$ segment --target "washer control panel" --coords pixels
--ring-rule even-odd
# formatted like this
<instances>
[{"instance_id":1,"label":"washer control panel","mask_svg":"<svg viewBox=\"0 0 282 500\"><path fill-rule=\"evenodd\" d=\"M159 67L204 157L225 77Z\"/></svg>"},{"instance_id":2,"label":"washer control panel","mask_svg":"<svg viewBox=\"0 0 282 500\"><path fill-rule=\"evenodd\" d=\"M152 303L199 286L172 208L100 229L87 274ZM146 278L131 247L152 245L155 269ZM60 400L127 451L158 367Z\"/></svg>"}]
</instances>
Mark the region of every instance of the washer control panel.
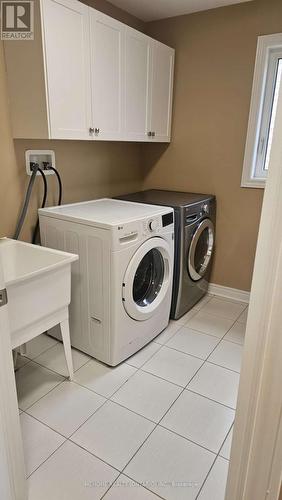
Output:
<instances>
[{"instance_id":1,"label":"washer control panel","mask_svg":"<svg viewBox=\"0 0 282 500\"><path fill-rule=\"evenodd\" d=\"M115 228L112 232L112 248L113 250L122 248L142 240L162 234L165 227L169 231L173 230L174 225L174 215L172 209L171 212L144 218L136 221L128 222L118 225Z\"/></svg>"},{"instance_id":2,"label":"washer control panel","mask_svg":"<svg viewBox=\"0 0 282 500\"><path fill-rule=\"evenodd\" d=\"M143 222L143 235L145 236L155 232L158 232L162 227L162 221L160 216L156 216L158 217L153 217L144 221Z\"/></svg>"}]
</instances>

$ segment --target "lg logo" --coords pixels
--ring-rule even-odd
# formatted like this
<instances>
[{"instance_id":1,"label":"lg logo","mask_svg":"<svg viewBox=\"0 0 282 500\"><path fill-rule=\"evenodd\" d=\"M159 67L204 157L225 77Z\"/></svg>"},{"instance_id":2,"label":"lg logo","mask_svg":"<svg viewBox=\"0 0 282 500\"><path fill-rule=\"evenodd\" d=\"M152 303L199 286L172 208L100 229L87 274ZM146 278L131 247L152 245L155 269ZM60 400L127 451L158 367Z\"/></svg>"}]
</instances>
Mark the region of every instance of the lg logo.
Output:
<instances>
[{"instance_id":1,"label":"lg logo","mask_svg":"<svg viewBox=\"0 0 282 500\"><path fill-rule=\"evenodd\" d=\"M1 39L8 40L34 40L34 5L33 1L23 1L17 0L13 1L3 0L1 2Z\"/></svg>"}]
</instances>

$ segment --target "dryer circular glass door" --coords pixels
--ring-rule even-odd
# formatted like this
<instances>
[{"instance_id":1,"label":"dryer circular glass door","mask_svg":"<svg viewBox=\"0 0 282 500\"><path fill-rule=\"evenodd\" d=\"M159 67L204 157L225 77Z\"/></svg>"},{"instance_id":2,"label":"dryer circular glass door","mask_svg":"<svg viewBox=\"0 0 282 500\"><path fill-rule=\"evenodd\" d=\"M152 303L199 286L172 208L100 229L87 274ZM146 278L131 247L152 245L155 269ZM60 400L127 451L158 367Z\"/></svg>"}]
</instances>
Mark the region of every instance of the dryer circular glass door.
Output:
<instances>
[{"instance_id":1,"label":"dryer circular glass door","mask_svg":"<svg viewBox=\"0 0 282 500\"><path fill-rule=\"evenodd\" d=\"M139 247L132 258L127 268L124 279L123 286L123 304L128 315L134 319L141 321L150 318L161 304L165 297L171 284L173 264L170 248L167 242L163 239L159 237L155 237L148 240Z\"/></svg>"},{"instance_id":2,"label":"dryer circular glass door","mask_svg":"<svg viewBox=\"0 0 282 500\"><path fill-rule=\"evenodd\" d=\"M205 273L206 273L212 256L214 245L214 225L210 219L204 219L199 225L193 235L190 246L188 254L188 271L190 276L192 280L197 281L204 277Z\"/></svg>"}]
</instances>

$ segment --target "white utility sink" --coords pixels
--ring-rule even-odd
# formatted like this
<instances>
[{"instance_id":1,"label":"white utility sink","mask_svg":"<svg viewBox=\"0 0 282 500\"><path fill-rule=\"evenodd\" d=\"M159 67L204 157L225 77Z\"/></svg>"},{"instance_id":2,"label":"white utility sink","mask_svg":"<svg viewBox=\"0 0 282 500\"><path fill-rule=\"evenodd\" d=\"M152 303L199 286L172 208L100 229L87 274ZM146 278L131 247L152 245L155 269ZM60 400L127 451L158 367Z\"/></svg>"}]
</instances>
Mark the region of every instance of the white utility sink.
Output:
<instances>
[{"instance_id":1,"label":"white utility sink","mask_svg":"<svg viewBox=\"0 0 282 500\"><path fill-rule=\"evenodd\" d=\"M0 256L3 264L5 285L7 289L12 348L17 347L64 320L68 317L68 307L71 296L71 263L79 259L77 255L67 253L14 240L3 238L0 242Z\"/></svg>"}]
</instances>

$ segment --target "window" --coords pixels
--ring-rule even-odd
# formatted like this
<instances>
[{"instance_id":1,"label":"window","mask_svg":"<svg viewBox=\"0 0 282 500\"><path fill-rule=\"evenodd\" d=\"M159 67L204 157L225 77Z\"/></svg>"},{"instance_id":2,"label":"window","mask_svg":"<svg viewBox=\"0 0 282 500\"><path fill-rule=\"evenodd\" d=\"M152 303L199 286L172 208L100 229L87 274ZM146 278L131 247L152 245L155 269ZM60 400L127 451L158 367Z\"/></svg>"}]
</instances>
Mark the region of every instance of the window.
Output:
<instances>
[{"instance_id":1,"label":"window","mask_svg":"<svg viewBox=\"0 0 282 500\"><path fill-rule=\"evenodd\" d=\"M259 37L258 42L252 94L249 120L241 185L243 187L248 187L263 188L267 176L276 112L279 91L282 78L282 34L263 36Z\"/></svg>"}]
</instances>

